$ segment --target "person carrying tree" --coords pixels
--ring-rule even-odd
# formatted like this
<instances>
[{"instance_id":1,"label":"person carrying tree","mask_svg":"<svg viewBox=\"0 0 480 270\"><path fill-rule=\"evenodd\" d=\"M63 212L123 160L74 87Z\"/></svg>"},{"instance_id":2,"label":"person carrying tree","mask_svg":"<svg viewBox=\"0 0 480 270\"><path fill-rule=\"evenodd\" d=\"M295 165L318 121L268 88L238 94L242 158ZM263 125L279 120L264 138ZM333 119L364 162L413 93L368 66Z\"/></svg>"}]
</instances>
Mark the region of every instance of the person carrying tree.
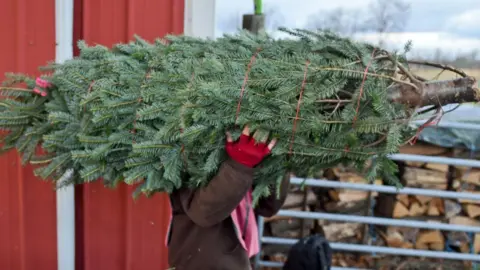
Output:
<instances>
[{"instance_id":1,"label":"person carrying tree","mask_svg":"<svg viewBox=\"0 0 480 270\"><path fill-rule=\"evenodd\" d=\"M289 175L285 175L280 186L280 195L275 188L271 188L271 195L260 199L256 207L252 210L252 192L255 167L261 163L271 152L276 143L276 139L257 141L250 134L250 129L246 125L238 141L233 141L232 136L227 131L226 149L229 159L222 163L218 172L206 186L197 189L181 188L170 195L172 210L172 217L167 238L167 243L169 250L169 263L171 268L177 270L244 270L251 269L250 259L260 251L258 231L255 214L267 217L275 215L281 208L286 198L289 184Z\"/></svg>"}]
</instances>

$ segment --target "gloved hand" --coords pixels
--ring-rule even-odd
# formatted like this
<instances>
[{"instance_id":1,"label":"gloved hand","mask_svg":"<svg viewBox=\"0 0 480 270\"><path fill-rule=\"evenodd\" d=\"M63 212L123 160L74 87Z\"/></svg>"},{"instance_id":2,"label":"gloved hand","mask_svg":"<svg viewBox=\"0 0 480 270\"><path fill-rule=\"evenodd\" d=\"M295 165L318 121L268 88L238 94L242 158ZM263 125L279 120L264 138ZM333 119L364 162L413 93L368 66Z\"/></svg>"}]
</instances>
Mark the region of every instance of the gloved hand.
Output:
<instances>
[{"instance_id":1,"label":"gloved hand","mask_svg":"<svg viewBox=\"0 0 480 270\"><path fill-rule=\"evenodd\" d=\"M266 156L270 154L272 150L276 143L276 139L272 139L269 144L266 143L266 139L263 141L257 142L254 138L250 136L250 131L248 126L246 126L243 131L238 141L234 142L230 133L227 132L227 137L226 150L228 155L234 160L244 165L252 168L261 163Z\"/></svg>"}]
</instances>

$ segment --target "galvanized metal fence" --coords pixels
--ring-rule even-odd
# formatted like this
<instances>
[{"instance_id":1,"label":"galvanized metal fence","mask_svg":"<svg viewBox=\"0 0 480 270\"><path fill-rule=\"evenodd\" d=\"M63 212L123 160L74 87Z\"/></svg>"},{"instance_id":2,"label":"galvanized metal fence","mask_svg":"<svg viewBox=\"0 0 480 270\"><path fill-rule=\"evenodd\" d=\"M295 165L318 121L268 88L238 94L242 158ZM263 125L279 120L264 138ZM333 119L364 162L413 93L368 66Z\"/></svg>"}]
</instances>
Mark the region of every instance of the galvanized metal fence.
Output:
<instances>
[{"instance_id":1,"label":"galvanized metal fence","mask_svg":"<svg viewBox=\"0 0 480 270\"><path fill-rule=\"evenodd\" d=\"M380 225L406 227L447 231L467 232L471 234L480 233L480 227L472 226L428 222L366 216L335 214L315 212L308 212L288 210L279 210L278 216L306 219L321 219L333 221L361 223L373 225ZM399 194L420 195L440 198L478 200L480 203L480 194L464 192L446 191L416 188L407 188L397 189L396 187L370 184L347 183L325 179L306 179L292 178L291 183L295 185L301 185L314 187L346 189L394 194ZM353 244L332 242L334 243L330 243L332 249L336 251L343 251L365 253L370 253L387 254L428 258L440 258L444 259L480 262L480 254L473 254L473 248L471 254L460 253L444 251L435 251L377 246L361 244ZM480 161L476 160L456 158L431 156L404 154L396 154L390 156L391 160L433 163L475 168L480 168ZM266 237L263 235L264 223L264 219L259 216L258 223L259 227L260 245L264 244L285 245L289 246L295 244L299 239L293 239L273 237ZM440 127L447 127L480 131L480 125L450 122L444 123L439 124ZM261 266L281 268L284 264L276 262L265 261L261 259L261 254L258 254L255 260L255 268L257 269ZM333 267L332 270L361 270L356 268Z\"/></svg>"}]
</instances>

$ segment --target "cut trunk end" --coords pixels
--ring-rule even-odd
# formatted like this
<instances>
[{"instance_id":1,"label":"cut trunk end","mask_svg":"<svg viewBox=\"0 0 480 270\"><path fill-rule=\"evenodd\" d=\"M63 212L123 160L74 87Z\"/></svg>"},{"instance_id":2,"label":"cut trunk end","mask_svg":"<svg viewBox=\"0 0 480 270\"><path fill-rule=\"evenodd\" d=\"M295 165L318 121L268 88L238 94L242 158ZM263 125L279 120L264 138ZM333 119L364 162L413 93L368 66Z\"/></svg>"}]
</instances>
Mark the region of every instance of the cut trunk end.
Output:
<instances>
[{"instance_id":1,"label":"cut trunk end","mask_svg":"<svg viewBox=\"0 0 480 270\"><path fill-rule=\"evenodd\" d=\"M473 77L458 78L460 79L437 81L429 81L421 83L419 88L423 90L423 95L419 93L412 87L406 84L397 84L387 89L389 95L389 99L393 102L405 104L414 107L420 107L432 105L439 105L443 106L449 104L456 104L461 103L476 102L480 100L480 92L477 85L477 80Z\"/></svg>"}]
</instances>

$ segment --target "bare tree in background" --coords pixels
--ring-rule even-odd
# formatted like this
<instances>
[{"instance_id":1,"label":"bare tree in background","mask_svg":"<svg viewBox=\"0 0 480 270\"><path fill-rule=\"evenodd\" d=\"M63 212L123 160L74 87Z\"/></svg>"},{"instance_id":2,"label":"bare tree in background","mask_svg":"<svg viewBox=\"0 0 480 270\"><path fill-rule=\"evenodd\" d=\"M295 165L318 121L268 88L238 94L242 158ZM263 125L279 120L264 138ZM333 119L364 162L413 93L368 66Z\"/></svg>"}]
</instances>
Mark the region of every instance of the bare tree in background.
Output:
<instances>
[{"instance_id":1,"label":"bare tree in background","mask_svg":"<svg viewBox=\"0 0 480 270\"><path fill-rule=\"evenodd\" d=\"M433 60L438 63L440 63L444 58L444 56L442 50L439 48L437 48L434 53Z\"/></svg>"},{"instance_id":2,"label":"bare tree in background","mask_svg":"<svg viewBox=\"0 0 480 270\"><path fill-rule=\"evenodd\" d=\"M402 31L405 27L410 15L411 8L410 3L404 0L375 0L371 2L368 8L368 16L366 19L365 25L367 30L375 32L379 34L379 41L381 47L385 41L385 34L389 32L395 32Z\"/></svg>"},{"instance_id":3,"label":"bare tree in background","mask_svg":"<svg viewBox=\"0 0 480 270\"><path fill-rule=\"evenodd\" d=\"M350 9L339 8L329 11L320 11L313 15L310 15L307 21L306 28L312 29L325 30L329 30L338 33L342 35L350 36L355 34L364 30L364 26L362 25L361 18L364 17L362 10L356 9Z\"/></svg>"},{"instance_id":4,"label":"bare tree in background","mask_svg":"<svg viewBox=\"0 0 480 270\"><path fill-rule=\"evenodd\" d=\"M363 32L374 32L379 34L380 46L384 43L385 34L389 32L402 31L408 21L410 13L410 3L405 0L373 0L365 10L359 9L349 9L339 8L329 11L320 11L308 18L306 27L312 29L329 30L343 35L350 36Z\"/></svg>"}]
</instances>

